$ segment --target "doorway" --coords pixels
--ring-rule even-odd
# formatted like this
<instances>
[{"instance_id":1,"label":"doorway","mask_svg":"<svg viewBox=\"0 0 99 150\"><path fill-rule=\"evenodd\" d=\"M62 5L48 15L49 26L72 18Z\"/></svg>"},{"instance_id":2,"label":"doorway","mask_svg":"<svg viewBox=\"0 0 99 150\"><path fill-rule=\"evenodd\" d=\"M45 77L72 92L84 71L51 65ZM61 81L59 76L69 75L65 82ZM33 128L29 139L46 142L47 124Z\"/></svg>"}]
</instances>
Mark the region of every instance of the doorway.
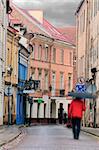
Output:
<instances>
[{"instance_id":1,"label":"doorway","mask_svg":"<svg viewBox=\"0 0 99 150\"><path fill-rule=\"evenodd\" d=\"M56 123L56 104L55 100L52 100L51 102L50 113L51 123Z\"/></svg>"}]
</instances>

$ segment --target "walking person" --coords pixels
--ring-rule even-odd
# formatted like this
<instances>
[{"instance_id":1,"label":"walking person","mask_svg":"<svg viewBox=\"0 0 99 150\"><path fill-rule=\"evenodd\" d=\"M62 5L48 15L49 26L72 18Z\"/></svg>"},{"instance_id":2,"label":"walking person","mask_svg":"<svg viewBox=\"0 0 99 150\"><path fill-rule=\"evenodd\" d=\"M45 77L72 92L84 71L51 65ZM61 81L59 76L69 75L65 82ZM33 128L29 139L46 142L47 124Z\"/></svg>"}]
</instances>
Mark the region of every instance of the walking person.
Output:
<instances>
[{"instance_id":1,"label":"walking person","mask_svg":"<svg viewBox=\"0 0 99 150\"><path fill-rule=\"evenodd\" d=\"M68 117L72 119L72 129L74 137L74 139L79 139L80 130L81 126L81 121L83 113L84 110L85 112L85 104L83 100L78 98L74 98L76 99L73 99L69 107Z\"/></svg>"}]
</instances>

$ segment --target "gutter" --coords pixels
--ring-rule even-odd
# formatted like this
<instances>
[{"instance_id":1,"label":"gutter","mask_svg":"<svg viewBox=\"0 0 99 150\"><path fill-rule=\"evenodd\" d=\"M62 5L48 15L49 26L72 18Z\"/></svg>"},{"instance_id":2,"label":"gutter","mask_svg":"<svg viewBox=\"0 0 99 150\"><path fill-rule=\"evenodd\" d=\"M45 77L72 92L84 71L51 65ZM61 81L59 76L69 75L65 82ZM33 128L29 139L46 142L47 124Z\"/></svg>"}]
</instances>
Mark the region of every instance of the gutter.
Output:
<instances>
[{"instance_id":1,"label":"gutter","mask_svg":"<svg viewBox=\"0 0 99 150\"><path fill-rule=\"evenodd\" d=\"M82 0L79 5L75 13L75 15L79 12L85 0Z\"/></svg>"}]
</instances>

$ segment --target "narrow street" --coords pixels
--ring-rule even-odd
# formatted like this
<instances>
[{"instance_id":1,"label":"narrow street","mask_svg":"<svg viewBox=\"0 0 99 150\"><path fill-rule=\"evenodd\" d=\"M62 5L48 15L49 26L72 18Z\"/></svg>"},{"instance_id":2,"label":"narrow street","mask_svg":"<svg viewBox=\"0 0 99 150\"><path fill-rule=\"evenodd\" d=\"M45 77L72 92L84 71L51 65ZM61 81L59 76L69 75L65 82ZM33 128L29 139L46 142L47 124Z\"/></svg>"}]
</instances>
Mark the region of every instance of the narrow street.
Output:
<instances>
[{"instance_id":1,"label":"narrow street","mask_svg":"<svg viewBox=\"0 0 99 150\"><path fill-rule=\"evenodd\" d=\"M0 0L0 150L99 150L99 0L51 0ZM80 128L80 125L83 125L80 135L80 139L78 140ZM67 127L73 127L74 137L73 139L72 129ZM67 123L67 126L63 125Z\"/></svg>"},{"instance_id":2,"label":"narrow street","mask_svg":"<svg viewBox=\"0 0 99 150\"><path fill-rule=\"evenodd\" d=\"M12 148L8 149L11 150L67 150L99 150L99 139L93 136L87 135L89 134L81 133L80 138L79 140L74 140L72 136L72 132L71 129L65 128L64 126L58 125L59 126L53 125L49 125L51 126L35 126L28 128L27 129L27 134L23 140L17 145Z\"/></svg>"}]
</instances>

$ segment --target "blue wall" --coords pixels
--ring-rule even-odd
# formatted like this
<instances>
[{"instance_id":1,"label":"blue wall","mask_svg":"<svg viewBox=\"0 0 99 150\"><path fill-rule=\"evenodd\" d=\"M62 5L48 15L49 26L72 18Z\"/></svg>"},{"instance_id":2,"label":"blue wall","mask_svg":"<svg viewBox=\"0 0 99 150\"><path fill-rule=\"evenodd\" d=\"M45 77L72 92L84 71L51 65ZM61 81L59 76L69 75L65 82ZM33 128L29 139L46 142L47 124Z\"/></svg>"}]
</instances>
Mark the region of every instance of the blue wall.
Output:
<instances>
[{"instance_id":1,"label":"blue wall","mask_svg":"<svg viewBox=\"0 0 99 150\"><path fill-rule=\"evenodd\" d=\"M25 98L23 94L23 91L22 90L18 90L17 97L17 106L16 110L17 108L16 113L16 124L23 124L24 123L25 113L24 111L27 111L23 109L26 107L24 106L26 103ZM18 86L23 87L24 86L24 82L27 78L27 67L22 64L19 63L18 77L20 82L19 81Z\"/></svg>"}]
</instances>

